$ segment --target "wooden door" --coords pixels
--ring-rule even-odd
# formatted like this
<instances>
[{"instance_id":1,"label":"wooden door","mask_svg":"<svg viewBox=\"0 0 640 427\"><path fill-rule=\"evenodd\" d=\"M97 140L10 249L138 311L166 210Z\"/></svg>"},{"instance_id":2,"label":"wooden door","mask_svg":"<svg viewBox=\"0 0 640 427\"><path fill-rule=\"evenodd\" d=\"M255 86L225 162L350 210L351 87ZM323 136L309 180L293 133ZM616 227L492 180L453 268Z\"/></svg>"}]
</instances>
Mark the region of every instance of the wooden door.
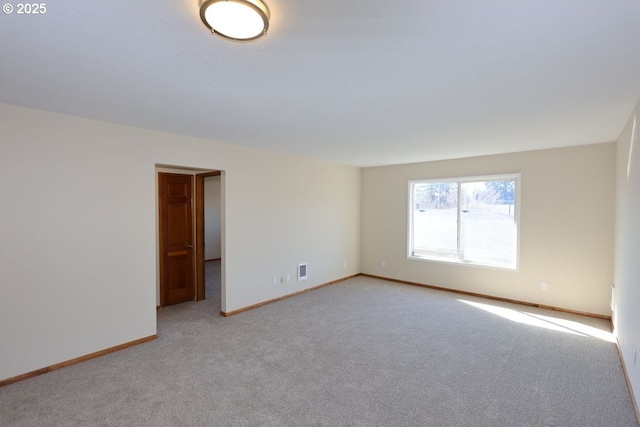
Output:
<instances>
[{"instance_id":1,"label":"wooden door","mask_svg":"<svg viewBox=\"0 0 640 427\"><path fill-rule=\"evenodd\" d=\"M195 294L194 271L193 193L193 176L178 174L159 173L159 235L160 257L160 294L161 306L165 306L193 300Z\"/></svg>"}]
</instances>

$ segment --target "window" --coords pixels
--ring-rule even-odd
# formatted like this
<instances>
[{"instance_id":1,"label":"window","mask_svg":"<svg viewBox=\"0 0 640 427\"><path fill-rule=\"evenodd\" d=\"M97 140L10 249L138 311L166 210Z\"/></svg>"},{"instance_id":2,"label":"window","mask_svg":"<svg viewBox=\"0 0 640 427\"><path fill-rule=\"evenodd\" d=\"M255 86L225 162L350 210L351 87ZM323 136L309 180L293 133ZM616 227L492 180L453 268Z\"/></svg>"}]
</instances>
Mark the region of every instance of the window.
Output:
<instances>
[{"instance_id":1,"label":"window","mask_svg":"<svg viewBox=\"0 0 640 427\"><path fill-rule=\"evenodd\" d=\"M520 174L462 178L440 180L417 180L409 182L409 218L408 257L414 259L423 259L517 269L518 246L519 188Z\"/></svg>"}]
</instances>

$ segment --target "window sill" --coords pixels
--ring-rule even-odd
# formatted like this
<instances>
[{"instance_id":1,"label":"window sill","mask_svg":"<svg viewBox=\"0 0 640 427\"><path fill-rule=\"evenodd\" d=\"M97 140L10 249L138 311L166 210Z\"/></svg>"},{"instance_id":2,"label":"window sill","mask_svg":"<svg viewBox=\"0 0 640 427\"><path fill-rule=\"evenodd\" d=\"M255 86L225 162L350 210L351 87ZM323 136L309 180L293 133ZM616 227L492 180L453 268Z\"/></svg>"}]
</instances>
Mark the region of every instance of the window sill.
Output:
<instances>
[{"instance_id":1,"label":"window sill","mask_svg":"<svg viewBox=\"0 0 640 427\"><path fill-rule=\"evenodd\" d=\"M412 261L431 262L452 265L460 266L475 267L495 270L513 272L518 272L518 266L512 266L492 264L485 264L472 261L462 260L450 258L426 257L417 256L413 256L409 255L407 259Z\"/></svg>"}]
</instances>

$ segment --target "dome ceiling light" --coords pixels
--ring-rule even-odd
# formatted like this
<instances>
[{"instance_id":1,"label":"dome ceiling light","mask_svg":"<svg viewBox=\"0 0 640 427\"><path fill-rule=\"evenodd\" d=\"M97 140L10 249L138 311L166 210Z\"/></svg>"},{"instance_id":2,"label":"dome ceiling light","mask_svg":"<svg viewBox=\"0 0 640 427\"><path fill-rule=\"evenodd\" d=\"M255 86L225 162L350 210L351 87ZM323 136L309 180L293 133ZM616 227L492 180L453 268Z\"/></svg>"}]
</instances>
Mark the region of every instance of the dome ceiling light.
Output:
<instances>
[{"instance_id":1,"label":"dome ceiling light","mask_svg":"<svg viewBox=\"0 0 640 427\"><path fill-rule=\"evenodd\" d=\"M245 41L254 40L266 34L269 24L269 12L265 4L259 0L200 0L200 16L203 22L212 32L228 39L234 40Z\"/></svg>"}]
</instances>

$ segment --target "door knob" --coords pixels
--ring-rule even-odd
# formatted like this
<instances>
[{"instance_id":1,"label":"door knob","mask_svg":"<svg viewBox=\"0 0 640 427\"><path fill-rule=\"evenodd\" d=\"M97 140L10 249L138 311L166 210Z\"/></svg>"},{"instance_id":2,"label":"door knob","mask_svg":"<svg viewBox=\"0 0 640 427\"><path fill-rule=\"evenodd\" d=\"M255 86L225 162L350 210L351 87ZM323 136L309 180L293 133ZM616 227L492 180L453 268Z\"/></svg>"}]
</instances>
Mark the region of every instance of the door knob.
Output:
<instances>
[{"instance_id":1,"label":"door knob","mask_svg":"<svg viewBox=\"0 0 640 427\"><path fill-rule=\"evenodd\" d=\"M193 248L193 245L190 244L186 246L189 248Z\"/></svg>"}]
</instances>

